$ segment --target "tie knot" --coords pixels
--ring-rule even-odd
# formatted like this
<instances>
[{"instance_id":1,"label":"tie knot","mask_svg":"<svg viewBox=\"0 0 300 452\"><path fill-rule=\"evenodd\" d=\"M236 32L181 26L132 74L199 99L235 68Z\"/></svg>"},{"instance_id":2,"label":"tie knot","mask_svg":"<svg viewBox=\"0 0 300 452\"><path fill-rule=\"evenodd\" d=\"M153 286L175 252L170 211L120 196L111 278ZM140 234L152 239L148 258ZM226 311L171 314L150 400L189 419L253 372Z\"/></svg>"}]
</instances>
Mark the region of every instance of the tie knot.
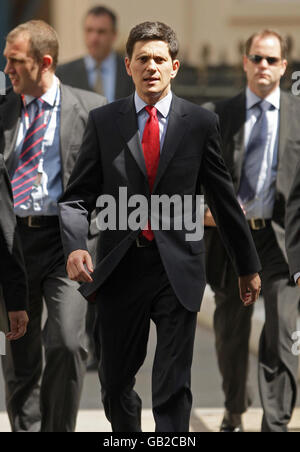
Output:
<instances>
[{"instance_id":1,"label":"tie knot","mask_svg":"<svg viewBox=\"0 0 300 452\"><path fill-rule=\"evenodd\" d=\"M146 110L151 117L157 117L157 109L153 106L149 106L149 105L145 107Z\"/></svg>"},{"instance_id":2,"label":"tie knot","mask_svg":"<svg viewBox=\"0 0 300 452\"><path fill-rule=\"evenodd\" d=\"M263 101L260 101L257 105L262 112L265 112L273 108L273 105L269 102L265 100L261 100Z\"/></svg>"},{"instance_id":3,"label":"tie knot","mask_svg":"<svg viewBox=\"0 0 300 452\"><path fill-rule=\"evenodd\" d=\"M40 98L36 98L33 102L34 107L35 105L36 111L40 112L42 109L44 105L44 100Z\"/></svg>"},{"instance_id":4,"label":"tie knot","mask_svg":"<svg viewBox=\"0 0 300 452\"><path fill-rule=\"evenodd\" d=\"M97 71L101 71L102 65L101 63L96 63L95 66L95 70Z\"/></svg>"}]
</instances>

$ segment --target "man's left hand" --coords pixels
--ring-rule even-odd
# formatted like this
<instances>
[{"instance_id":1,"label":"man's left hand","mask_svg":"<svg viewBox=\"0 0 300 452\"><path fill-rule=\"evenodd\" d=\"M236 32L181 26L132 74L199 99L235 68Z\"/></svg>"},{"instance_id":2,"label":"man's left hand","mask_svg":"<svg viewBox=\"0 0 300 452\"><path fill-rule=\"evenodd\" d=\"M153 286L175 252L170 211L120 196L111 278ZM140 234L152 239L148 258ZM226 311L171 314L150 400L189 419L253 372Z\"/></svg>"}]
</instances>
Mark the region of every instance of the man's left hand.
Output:
<instances>
[{"instance_id":1,"label":"man's left hand","mask_svg":"<svg viewBox=\"0 0 300 452\"><path fill-rule=\"evenodd\" d=\"M239 277L239 283L240 297L245 307L252 305L258 298L260 293L261 287L261 281L260 277L258 273L242 276Z\"/></svg>"}]
</instances>

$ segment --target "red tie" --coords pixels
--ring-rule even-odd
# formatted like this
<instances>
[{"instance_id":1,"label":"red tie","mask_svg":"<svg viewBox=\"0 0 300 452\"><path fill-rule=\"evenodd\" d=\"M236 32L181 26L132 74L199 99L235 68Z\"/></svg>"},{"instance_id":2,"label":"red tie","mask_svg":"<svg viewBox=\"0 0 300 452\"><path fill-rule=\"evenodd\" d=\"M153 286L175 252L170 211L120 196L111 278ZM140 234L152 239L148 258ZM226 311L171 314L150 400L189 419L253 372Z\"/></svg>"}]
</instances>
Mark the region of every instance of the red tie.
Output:
<instances>
[{"instance_id":1,"label":"red tie","mask_svg":"<svg viewBox=\"0 0 300 452\"><path fill-rule=\"evenodd\" d=\"M152 106L147 106L145 108L149 115L149 117L146 123L144 131L142 140L142 144L144 155L147 172L150 191L152 193L153 188L156 175L158 167L160 154L160 143L159 128L159 124L157 116L157 109ZM150 241L154 239L154 235L149 221L148 222L147 229L142 230L142 234Z\"/></svg>"}]
</instances>

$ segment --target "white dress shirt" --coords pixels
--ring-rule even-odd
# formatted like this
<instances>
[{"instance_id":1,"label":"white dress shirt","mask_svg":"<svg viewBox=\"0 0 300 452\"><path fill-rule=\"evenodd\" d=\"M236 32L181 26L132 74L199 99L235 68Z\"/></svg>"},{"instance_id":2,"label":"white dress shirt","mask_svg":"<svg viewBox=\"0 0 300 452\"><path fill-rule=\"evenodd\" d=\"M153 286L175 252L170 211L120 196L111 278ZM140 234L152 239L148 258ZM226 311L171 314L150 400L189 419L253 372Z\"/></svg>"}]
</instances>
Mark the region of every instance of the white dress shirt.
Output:
<instances>
[{"instance_id":1,"label":"white dress shirt","mask_svg":"<svg viewBox=\"0 0 300 452\"><path fill-rule=\"evenodd\" d=\"M160 152L162 150L166 133L169 117L170 110L172 99L172 92L170 91L164 98L157 102L154 106L157 110L157 115L159 123L160 141ZM134 101L138 119L138 126L140 135L140 139L142 140L144 129L149 116L145 108L148 104L146 104L138 95L135 91Z\"/></svg>"}]
</instances>

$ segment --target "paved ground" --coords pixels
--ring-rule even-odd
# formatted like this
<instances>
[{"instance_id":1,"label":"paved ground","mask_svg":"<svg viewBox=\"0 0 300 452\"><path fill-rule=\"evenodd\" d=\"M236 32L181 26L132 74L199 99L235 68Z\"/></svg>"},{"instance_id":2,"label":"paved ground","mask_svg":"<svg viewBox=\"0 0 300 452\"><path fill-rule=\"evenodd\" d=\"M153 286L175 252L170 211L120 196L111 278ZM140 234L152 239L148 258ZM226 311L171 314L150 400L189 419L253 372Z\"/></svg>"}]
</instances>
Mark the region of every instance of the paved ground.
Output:
<instances>
[{"instance_id":1,"label":"paved ground","mask_svg":"<svg viewBox=\"0 0 300 452\"><path fill-rule=\"evenodd\" d=\"M203 432L208 431L217 431L222 417L223 409L223 395L221 389L221 382L215 356L213 334L209 328L198 325L196 337L192 377L192 387L194 396L193 411L191 422L191 431ZM95 371L86 375L77 426L77 431L95 431L110 432L110 426L105 417L100 399L99 381ZM156 339L154 330L152 327L149 342L147 358L137 377L136 389L143 401L143 431L153 431L154 427L151 409L151 370ZM252 353L250 361L250 382L254 390L254 401L252 409L244 417L244 424L247 431L259 431L261 412L256 379L257 368L256 363L256 356ZM1 374L0 379L0 432L9 431L9 426L5 409L3 389L3 380ZM300 396L299 396L296 410L290 425L291 430L300 432Z\"/></svg>"}]
</instances>

